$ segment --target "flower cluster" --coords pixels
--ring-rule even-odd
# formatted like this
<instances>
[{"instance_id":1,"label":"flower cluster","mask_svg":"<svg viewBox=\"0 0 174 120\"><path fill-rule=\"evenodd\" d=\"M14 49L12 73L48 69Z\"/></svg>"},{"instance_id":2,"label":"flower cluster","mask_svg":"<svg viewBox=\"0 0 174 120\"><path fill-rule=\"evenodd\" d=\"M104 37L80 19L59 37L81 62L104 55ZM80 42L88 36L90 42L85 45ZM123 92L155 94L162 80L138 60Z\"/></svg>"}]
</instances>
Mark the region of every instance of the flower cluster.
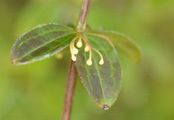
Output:
<instances>
[{"instance_id":1,"label":"flower cluster","mask_svg":"<svg viewBox=\"0 0 174 120\"><path fill-rule=\"evenodd\" d=\"M96 49L91 46L88 41L87 37L86 37L83 35L79 35L73 39L70 44L70 48L71 56L72 61L76 61L77 59L77 57L76 57L79 51L78 49L82 48L83 46L83 44L85 44L84 51L89 53L89 57L86 62L87 65L90 66L93 64L92 61L92 51L95 51L100 57L100 59L99 64L102 65L104 64L104 60L102 54Z\"/></svg>"}]
</instances>

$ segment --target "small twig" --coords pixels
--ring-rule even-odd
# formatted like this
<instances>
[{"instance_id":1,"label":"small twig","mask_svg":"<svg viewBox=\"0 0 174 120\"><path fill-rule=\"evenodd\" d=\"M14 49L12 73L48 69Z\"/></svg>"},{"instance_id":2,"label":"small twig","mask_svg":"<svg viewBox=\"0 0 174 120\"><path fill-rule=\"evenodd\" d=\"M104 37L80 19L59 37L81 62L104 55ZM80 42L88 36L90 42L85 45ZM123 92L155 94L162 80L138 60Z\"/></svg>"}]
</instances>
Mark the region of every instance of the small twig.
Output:
<instances>
[{"instance_id":1,"label":"small twig","mask_svg":"<svg viewBox=\"0 0 174 120\"><path fill-rule=\"evenodd\" d=\"M91 3L92 0L83 0L82 7L81 9L79 22L77 28L77 29L79 32L83 32L85 30L86 26L87 18L89 11L89 10Z\"/></svg>"},{"instance_id":2,"label":"small twig","mask_svg":"<svg viewBox=\"0 0 174 120\"><path fill-rule=\"evenodd\" d=\"M64 111L62 120L70 120L71 118L72 107L75 90L76 82L77 73L74 62L71 61L69 69L69 71L66 87L66 91L64 103Z\"/></svg>"}]
</instances>

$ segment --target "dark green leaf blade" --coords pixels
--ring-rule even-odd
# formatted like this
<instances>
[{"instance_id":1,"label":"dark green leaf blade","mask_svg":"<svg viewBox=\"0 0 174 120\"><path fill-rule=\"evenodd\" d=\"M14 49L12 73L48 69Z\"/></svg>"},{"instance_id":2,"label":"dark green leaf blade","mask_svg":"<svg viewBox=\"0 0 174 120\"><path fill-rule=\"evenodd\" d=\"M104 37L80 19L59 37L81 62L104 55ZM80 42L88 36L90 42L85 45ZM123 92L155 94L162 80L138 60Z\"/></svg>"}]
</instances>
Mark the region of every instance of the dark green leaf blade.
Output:
<instances>
[{"instance_id":1,"label":"dark green leaf blade","mask_svg":"<svg viewBox=\"0 0 174 120\"><path fill-rule=\"evenodd\" d=\"M137 44L128 37L125 35L121 33L114 31L103 31L99 32L96 32L90 33L97 36L105 36L109 38L111 41L112 39L112 41L116 48L120 49L124 51L126 53L136 62L137 62L141 61L142 57L141 51Z\"/></svg>"},{"instance_id":2,"label":"dark green leaf blade","mask_svg":"<svg viewBox=\"0 0 174 120\"><path fill-rule=\"evenodd\" d=\"M65 48L67 47L70 42L75 36L75 31L71 28L67 26L65 26L54 24L45 24L47 25L42 25L35 28L28 32L23 35L18 39L17 40L12 49L12 62L15 64L25 64L30 63L41 60L45 58L47 58L59 52Z\"/></svg>"},{"instance_id":3,"label":"dark green leaf blade","mask_svg":"<svg viewBox=\"0 0 174 120\"><path fill-rule=\"evenodd\" d=\"M96 102L99 106L105 110L109 109L116 100L121 88L121 67L119 62L119 58L116 50L113 46L111 42L111 44L107 41L100 37L97 37L92 35L88 35L88 40L93 48L97 49L102 55L104 60L104 64L103 65L99 65L100 58L96 51L92 51L92 60L93 64L90 66L87 65L86 62L89 56L88 53L84 53L84 49L80 49L80 51L78 55L77 56L76 66L81 79L89 94Z\"/></svg>"}]
</instances>

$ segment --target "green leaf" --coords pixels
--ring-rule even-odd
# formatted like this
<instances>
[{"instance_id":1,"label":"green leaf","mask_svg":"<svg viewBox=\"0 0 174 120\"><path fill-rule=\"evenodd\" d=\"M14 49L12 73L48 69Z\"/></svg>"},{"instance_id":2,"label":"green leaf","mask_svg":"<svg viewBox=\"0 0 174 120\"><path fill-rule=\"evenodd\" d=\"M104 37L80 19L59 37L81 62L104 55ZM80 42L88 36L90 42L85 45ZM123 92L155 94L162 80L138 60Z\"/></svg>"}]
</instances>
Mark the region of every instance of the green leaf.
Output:
<instances>
[{"instance_id":1,"label":"green leaf","mask_svg":"<svg viewBox=\"0 0 174 120\"><path fill-rule=\"evenodd\" d=\"M141 61L142 55L140 49L135 42L134 42L129 38L125 35L121 33L113 31L104 31L100 32L96 32L90 33L97 36L103 36L108 37L108 39L112 40L112 41L116 48L120 49L126 53L136 62L137 62Z\"/></svg>"},{"instance_id":2,"label":"green leaf","mask_svg":"<svg viewBox=\"0 0 174 120\"><path fill-rule=\"evenodd\" d=\"M47 25L42 25L37 27L21 36L22 37L18 38L12 49L12 60L14 64L25 64L33 62L44 59L56 54L66 48L70 42L75 36L75 31L71 28L67 26L65 26L54 24L45 24Z\"/></svg>"},{"instance_id":3,"label":"green leaf","mask_svg":"<svg viewBox=\"0 0 174 120\"><path fill-rule=\"evenodd\" d=\"M92 47L94 49L98 50L101 54L102 55L104 60L104 64L102 65L99 64L100 58L99 54L93 50L92 53L92 62L93 62L91 66L88 66L86 63L89 57L89 52L84 52L84 48L80 50L78 55L77 56L76 67L81 79L89 94L96 102L99 106L105 110L109 109L116 100L121 88L121 68L117 51L114 47L111 42L109 42L101 37L96 36L92 35L87 35L87 36L89 43Z\"/></svg>"}]
</instances>

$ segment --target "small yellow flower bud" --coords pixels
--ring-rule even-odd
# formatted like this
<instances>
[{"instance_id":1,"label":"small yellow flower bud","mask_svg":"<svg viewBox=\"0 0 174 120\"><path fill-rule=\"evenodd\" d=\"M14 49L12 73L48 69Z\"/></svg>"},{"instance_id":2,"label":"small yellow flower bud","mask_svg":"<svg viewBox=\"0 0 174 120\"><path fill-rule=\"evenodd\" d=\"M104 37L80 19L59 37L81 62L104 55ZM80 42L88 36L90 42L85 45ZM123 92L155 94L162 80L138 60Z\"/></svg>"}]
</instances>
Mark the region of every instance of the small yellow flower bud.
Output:
<instances>
[{"instance_id":1,"label":"small yellow flower bud","mask_svg":"<svg viewBox=\"0 0 174 120\"><path fill-rule=\"evenodd\" d=\"M86 52L90 51L90 47L86 45L85 49L85 53Z\"/></svg>"},{"instance_id":2,"label":"small yellow flower bud","mask_svg":"<svg viewBox=\"0 0 174 120\"><path fill-rule=\"evenodd\" d=\"M90 59L89 58L86 62L87 65L90 66L92 65L92 60Z\"/></svg>"},{"instance_id":3,"label":"small yellow flower bud","mask_svg":"<svg viewBox=\"0 0 174 120\"><path fill-rule=\"evenodd\" d=\"M81 48L83 45L81 38L79 38L79 39L76 45L77 45L78 48Z\"/></svg>"},{"instance_id":4,"label":"small yellow flower bud","mask_svg":"<svg viewBox=\"0 0 174 120\"><path fill-rule=\"evenodd\" d=\"M103 65L104 64L104 60L102 58L99 62L100 65Z\"/></svg>"},{"instance_id":5,"label":"small yellow flower bud","mask_svg":"<svg viewBox=\"0 0 174 120\"><path fill-rule=\"evenodd\" d=\"M73 51L73 54L77 55L79 51L78 50L77 48L73 48L72 53Z\"/></svg>"},{"instance_id":6,"label":"small yellow flower bud","mask_svg":"<svg viewBox=\"0 0 174 120\"><path fill-rule=\"evenodd\" d=\"M74 63L77 59L76 56L72 56L71 58L73 62L74 60Z\"/></svg>"}]
</instances>

